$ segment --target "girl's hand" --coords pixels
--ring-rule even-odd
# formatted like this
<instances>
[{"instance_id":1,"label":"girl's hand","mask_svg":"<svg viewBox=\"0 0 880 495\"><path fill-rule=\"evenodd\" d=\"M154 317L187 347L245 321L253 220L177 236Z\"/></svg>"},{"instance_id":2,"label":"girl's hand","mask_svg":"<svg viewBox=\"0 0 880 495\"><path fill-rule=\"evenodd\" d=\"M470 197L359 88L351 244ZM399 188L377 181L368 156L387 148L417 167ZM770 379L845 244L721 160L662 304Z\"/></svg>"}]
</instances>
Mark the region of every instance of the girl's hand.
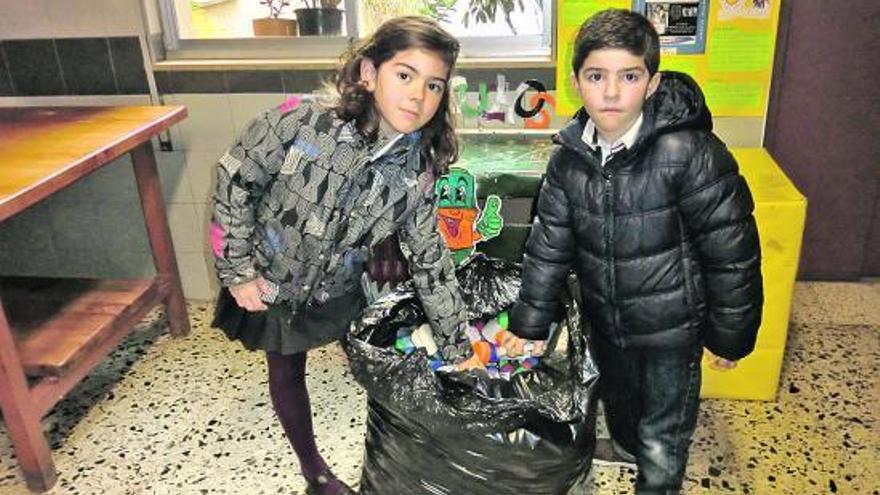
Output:
<instances>
[{"instance_id":1,"label":"girl's hand","mask_svg":"<svg viewBox=\"0 0 880 495\"><path fill-rule=\"evenodd\" d=\"M737 360L729 360L715 355L708 350L709 349L704 349L710 368L714 369L718 371L727 371L736 367L737 365Z\"/></svg>"},{"instance_id":2,"label":"girl's hand","mask_svg":"<svg viewBox=\"0 0 880 495\"><path fill-rule=\"evenodd\" d=\"M242 284L230 287L229 290L238 305L242 308L252 312L259 311L266 311L268 308L261 298L261 295L268 290L268 286L264 278L260 277L252 281Z\"/></svg>"}]
</instances>

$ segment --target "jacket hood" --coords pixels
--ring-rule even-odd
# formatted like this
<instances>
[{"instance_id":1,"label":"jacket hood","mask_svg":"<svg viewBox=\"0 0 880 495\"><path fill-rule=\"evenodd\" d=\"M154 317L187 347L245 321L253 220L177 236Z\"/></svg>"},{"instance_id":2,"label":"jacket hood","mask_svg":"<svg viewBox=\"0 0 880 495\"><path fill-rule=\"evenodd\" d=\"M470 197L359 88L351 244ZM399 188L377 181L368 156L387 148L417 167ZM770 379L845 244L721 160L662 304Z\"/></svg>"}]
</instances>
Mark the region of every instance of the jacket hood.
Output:
<instances>
[{"instance_id":1,"label":"jacket hood","mask_svg":"<svg viewBox=\"0 0 880 495\"><path fill-rule=\"evenodd\" d=\"M704 95L695 81L688 74L671 71L661 71L662 77L657 91L647 99L643 108L643 121L634 148L640 147L662 134L683 129L711 131L713 127L711 114L705 103ZM589 117L585 109L581 108L574 117L554 138L554 143L581 149L586 147L581 138Z\"/></svg>"}]
</instances>

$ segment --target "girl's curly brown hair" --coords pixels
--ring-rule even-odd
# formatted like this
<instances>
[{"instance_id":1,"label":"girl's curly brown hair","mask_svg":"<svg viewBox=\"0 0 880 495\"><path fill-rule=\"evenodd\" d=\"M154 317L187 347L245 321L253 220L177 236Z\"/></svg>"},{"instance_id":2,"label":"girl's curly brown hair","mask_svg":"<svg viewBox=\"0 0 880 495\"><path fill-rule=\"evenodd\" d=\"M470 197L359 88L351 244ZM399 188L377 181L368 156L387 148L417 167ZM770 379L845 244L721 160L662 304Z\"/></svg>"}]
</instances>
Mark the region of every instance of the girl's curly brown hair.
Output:
<instances>
[{"instance_id":1,"label":"girl's curly brown hair","mask_svg":"<svg viewBox=\"0 0 880 495\"><path fill-rule=\"evenodd\" d=\"M373 94L366 89L361 80L360 73L361 62L366 58L372 61L377 69L385 62L394 57L397 52L414 48L429 50L437 54L447 65L451 76L459 53L459 42L431 19L417 16L403 16L386 21L369 37L350 48L341 58L341 65L337 73L335 89L339 96L332 109L342 120L354 120L358 129L371 139L376 139L381 118L375 108ZM458 142L454 130L454 119L450 102L450 91L448 83L435 116L422 129L422 140L424 152L436 175L446 173L450 164L458 160Z\"/></svg>"}]
</instances>

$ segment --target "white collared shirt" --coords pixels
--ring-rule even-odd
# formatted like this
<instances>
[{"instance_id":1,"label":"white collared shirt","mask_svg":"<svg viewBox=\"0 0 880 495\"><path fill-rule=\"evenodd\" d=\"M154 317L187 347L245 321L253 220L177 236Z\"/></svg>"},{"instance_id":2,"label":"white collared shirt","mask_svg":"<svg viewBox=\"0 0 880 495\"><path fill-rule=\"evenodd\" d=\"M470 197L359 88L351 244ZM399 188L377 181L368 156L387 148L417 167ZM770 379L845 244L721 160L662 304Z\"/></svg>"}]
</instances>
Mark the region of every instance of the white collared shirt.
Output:
<instances>
[{"instance_id":1,"label":"white collared shirt","mask_svg":"<svg viewBox=\"0 0 880 495\"><path fill-rule=\"evenodd\" d=\"M598 146L601 151L602 160L601 161L603 167L614 154L630 147L634 144L643 120L643 116L641 113L638 118L629 129L618 139L613 143L609 143L601 137L595 125L591 119L586 123L582 136L582 140L594 151Z\"/></svg>"}]
</instances>

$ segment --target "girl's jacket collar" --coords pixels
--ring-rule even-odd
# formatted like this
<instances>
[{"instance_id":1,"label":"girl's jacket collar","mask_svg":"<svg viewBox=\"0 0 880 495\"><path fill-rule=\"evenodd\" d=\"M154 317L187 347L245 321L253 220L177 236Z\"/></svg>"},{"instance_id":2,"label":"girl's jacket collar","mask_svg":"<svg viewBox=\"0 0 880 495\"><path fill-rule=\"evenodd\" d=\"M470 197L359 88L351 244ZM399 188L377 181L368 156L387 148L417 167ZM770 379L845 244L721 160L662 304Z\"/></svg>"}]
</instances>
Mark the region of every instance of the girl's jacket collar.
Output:
<instances>
[{"instance_id":1,"label":"girl's jacket collar","mask_svg":"<svg viewBox=\"0 0 880 495\"><path fill-rule=\"evenodd\" d=\"M354 147L364 149L372 156L382 148L388 142L381 139L370 141L356 126L354 121L344 121L334 116L334 126L340 127L340 133L337 141L340 143L349 143ZM390 149L386 151L379 157L389 155L402 153L408 153L413 147L419 144L422 133L420 129L403 135Z\"/></svg>"}]
</instances>

